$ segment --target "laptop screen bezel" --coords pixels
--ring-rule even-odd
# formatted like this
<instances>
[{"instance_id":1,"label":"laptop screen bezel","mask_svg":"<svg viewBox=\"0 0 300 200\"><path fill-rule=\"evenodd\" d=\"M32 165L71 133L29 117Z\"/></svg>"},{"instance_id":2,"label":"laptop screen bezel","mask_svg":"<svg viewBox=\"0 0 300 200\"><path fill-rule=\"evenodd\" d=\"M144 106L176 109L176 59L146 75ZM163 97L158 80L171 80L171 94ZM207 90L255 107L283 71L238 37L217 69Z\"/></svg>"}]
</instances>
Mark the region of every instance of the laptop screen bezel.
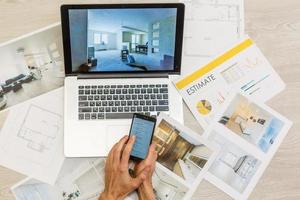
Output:
<instances>
[{"instance_id":1,"label":"laptop screen bezel","mask_svg":"<svg viewBox=\"0 0 300 200\"><path fill-rule=\"evenodd\" d=\"M64 5L61 6L61 19L63 39L64 56L65 72L66 76L82 74L141 74L145 74L149 73L154 74L164 73L171 74L180 74L181 69L182 49L183 38L184 16L184 4L180 3L162 3L160 4L98 4ZM69 10L72 9L130 9L135 7L136 9L143 8L176 8L177 10L176 24L175 43L174 62L174 66L173 70L134 71L106 71L86 72L82 73L72 71L72 66L70 37L69 16Z\"/></svg>"}]
</instances>

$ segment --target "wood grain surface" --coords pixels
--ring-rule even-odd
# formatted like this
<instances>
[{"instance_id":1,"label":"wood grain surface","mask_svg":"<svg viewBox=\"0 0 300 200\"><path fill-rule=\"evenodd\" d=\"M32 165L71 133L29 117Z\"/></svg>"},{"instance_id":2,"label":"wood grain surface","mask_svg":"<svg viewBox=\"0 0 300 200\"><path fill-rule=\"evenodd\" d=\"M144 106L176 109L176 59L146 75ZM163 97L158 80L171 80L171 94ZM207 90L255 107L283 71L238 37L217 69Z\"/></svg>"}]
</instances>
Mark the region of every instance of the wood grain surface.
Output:
<instances>
[{"instance_id":1,"label":"wood grain surface","mask_svg":"<svg viewBox=\"0 0 300 200\"><path fill-rule=\"evenodd\" d=\"M270 106L293 121L293 126L259 182L249 199L262 199L267 200L286 199L284 200L300 199L300 0L245 0L245 25L246 33L252 37L276 70L285 82L287 86L285 90L267 103ZM69 0L65 1L53 0L0 0L0 43L43 27L60 20L59 9L60 5L64 3L94 3L137 2L139 1L87 1ZM25 176L0 166L0 200L10 200L14 199L10 191L10 187L17 182L21 180ZM231 198L206 181L203 181L194 195L193 199L229 199ZM185 106L185 123L193 129L198 129L199 127ZM151 1L154 2L163 2L161 1ZM5 73L5 71L1 71L0 73ZM141 0L139 2L147 2Z\"/></svg>"}]
</instances>

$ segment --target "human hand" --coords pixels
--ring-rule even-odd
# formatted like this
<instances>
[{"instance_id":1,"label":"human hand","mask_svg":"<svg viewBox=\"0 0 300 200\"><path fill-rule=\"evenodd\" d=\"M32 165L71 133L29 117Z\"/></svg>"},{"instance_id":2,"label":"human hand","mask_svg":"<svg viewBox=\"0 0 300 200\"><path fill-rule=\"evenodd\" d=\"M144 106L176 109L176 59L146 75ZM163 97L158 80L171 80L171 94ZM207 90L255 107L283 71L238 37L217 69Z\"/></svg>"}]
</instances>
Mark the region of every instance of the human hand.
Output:
<instances>
[{"instance_id":1,"label":"human hand","mask_svg":"<svg viewBox=\"0 0 300 200\"><path fill-rule=\"evenodd\" d=\"M119 142L114 145L110 152L106 161L105 172L105 189L98 200L116 200L123 199L130 193L139 187L144 180L149 176L150 168L148 167L140 168L140 173L134 178L130 176L128 168L129 160L131 151L135 141L135 136L130 137L124 136Z\"/></svg>"},{"instance_id":2,"label":"human hand","mask_svg":"<svg viewBox=\"0 0 300 200\"><path fill-rule=\"evenodd\" d=\"M140 200L155 200L155 197L153 189L152 180L152 176L155 170L155 164L158 156L157 153L155 149L155 145L153 144L151 144L148 154L146 159L135 165L135 167L134 171L136 175L138 175L143 172L143 169L147 168L149 169L149 173L147 174L146 178L143 182L138 189L138 193L139 197Z\"/></svg>"}]
</instances>

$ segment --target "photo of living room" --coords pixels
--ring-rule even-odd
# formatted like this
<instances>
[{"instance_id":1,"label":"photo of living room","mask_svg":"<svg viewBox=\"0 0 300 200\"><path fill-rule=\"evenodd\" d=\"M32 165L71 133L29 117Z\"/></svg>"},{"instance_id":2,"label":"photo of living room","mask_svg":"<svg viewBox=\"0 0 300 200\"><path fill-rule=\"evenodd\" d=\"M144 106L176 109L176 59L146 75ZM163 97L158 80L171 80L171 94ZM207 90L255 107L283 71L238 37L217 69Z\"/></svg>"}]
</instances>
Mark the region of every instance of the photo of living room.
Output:
<instances>
[{"instance_id":1,"label":"photo of living room","mask_svg":"<svg viewBox=\"0 0 300 200\"><path fill-rule=\"evenodd\" d=\"M189 136L186 132L177 127L176 128L176 124L172 124L164 119L162 119L157 126L153 137L153 141L156 145L156 149L158 152L158 162L165 167L170 170L178 176L184 179L188 184L192 184L201 171L204 167L212 154L212 150L208 148L208 147Z\"/></svg>"},{"instance_id":2,"label":"photo of living room","mask_svg":"<svg viewBox=\"0 0 300 200\"><path fill-rule=\"evenodd\" d=\"M74 55L72 55L72 67L73 71L87 72L88 71L140 71L163 70L172 70L174 67L174 59L176 24L176 9L156 9L113 9L99 10L95 9L85 10L72 10L69 15L70 21L70 31L76 34L71 35L71 48L74 48Z\"/></svg>"},{"instance_id":3,"label":"photo of living room","mask_svg":"<svg viewBox=\"0 0 300 200\"><path fill-rule=\"evenodd\" d=\"M225 138L216 132L212 131L209 136L209 140L213 141L213 143L221 148L220 152L216 159L210 167L209 172L218 178L231 187L236 191L240 193L244 193L243 192L260 166L261 162L253 156L241 149L236 145Z\"/></svg>"},{"instance_id":4,"label":"photo of living room","mask_svg":"<svg viewBox=\"0 0 300 200\"><path fill-rule=\"evenodd\" d=\"M0 110L4 109L19 103L57 88L63 85L64 70L63 53L61 33L61 25L55 25L46 29L23 38L4 45L0 47L0 68L4 73L0 73Z\"/></svg>"},{"instance_id":5,"label":"photo of living room","mask_svg":"<svg viewBox=\"0 0 300 200\"><path fill-rule=\"evenodd\" d=\"M237 94L231 102L227 109L223 114L219 122L235 133L248 141L253 144L259 147L263 152L267 152L270 147L274 142L277 136L280 132L284 125L284 122L280 120L273 115L245 97L239 94Z\"/></svg>"}]
</instances>

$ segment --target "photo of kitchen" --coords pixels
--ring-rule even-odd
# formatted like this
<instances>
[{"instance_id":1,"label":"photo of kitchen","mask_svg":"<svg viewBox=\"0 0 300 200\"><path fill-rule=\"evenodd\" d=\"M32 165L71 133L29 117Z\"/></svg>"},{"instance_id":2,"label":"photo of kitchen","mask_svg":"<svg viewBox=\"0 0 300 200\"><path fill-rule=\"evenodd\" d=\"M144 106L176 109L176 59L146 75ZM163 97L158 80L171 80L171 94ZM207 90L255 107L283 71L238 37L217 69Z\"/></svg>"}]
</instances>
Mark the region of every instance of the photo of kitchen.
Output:
<instances>
[{"instance_id":1,"label":"photo of kitchen","mask_svg":"<svg viewBox=\"0 0 300 200\"><path fill-rule=\"evenodd\" d=\"M185 132L176 127L176 124L171 124L166 119L162 119L157 126L153 137L153 141L156 145L156 149L158 152L158 162L165 167L189 183L192 183L199 174L206 164L212 154L212 150L203 144L194 139Z\"/></svg>"},{"instance_id":2,"label":"photo of kitchen","mask_svg":"<svg viewBox=\"0 0 300 200\"><path fill-rule=\"evenodd\" d=\"M54 25L46 29L4 45L0 47L0 68L4 73L0 73L0 110L4 109L32 98L57 88L63 86L64 76L64 69L63 52L61 30L61 25Z\"/></svg>"},{"instance_id":3,"label":"photo of kitchen","mask_svg":"<svg viewBox=\"0 0 300 200\"><path fill-rule=\"evenodd\" d=\"M280 120L253 102L249 100L245 97L239 94L237 94L219 120L219 122L229 129L235 133L248 141L253 144L259 147L265 154L274 142L277 136L280 132L284 125L284 122Z\"/></svg>"},{"instance_id":4,"label":"photo of kitchen","mask_svg":"<svg viewBox=\"0 0 300 200\"><path fill-rule=\"evenodd\" d=\"M221 148L220 152L216 159L210 167L209 172L218 178L231 187L236 191L243 194L243 192L260 166L261 162L253 156L241 149L236 145L225 138L216 132L212 131L209 136L209 140L213 141L213 143Z\"/></svg>"}]
</instances>

